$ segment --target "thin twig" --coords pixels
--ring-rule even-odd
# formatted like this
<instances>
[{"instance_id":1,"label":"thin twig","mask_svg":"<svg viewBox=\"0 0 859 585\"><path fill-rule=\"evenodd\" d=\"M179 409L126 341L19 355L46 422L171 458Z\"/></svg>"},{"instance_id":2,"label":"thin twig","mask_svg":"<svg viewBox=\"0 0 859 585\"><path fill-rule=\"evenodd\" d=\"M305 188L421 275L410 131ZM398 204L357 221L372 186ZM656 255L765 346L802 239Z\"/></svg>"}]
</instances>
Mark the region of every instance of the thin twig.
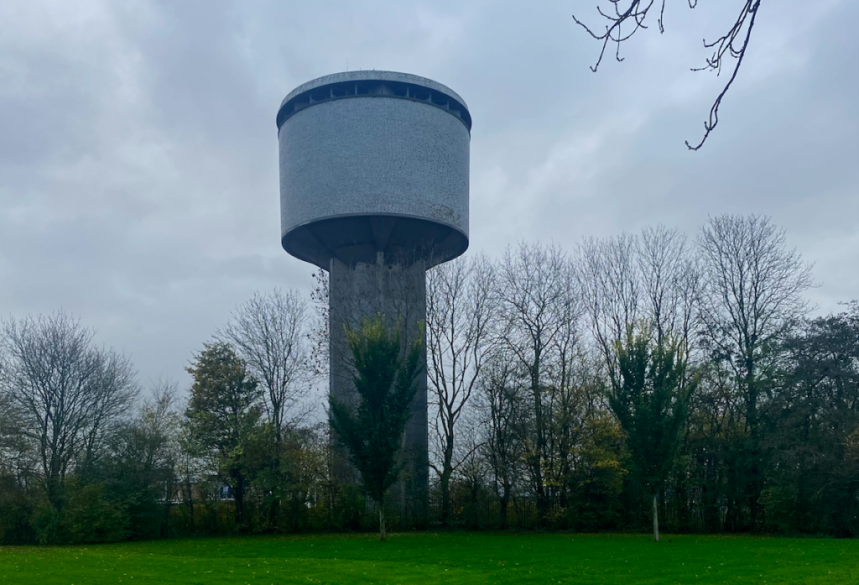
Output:
<instances>
[{"instance_id":1,"label":"thin twig","mask_svg":"<svg viewBox=\"0 0 859 585\"><path fill-rule=\"evenodd\" d=\"M704 40L704 46L708 48L717 47L712 57L707 59L707 63L704 67L692 69L693 71L716 70L718 76L721 72L722 60L726 53L737 59L735 67L729 80L720 93L711 108L709 118L704 124L705 132L700 142L695 146L690 145L689 141L684 141L689 150L696 151L700 149L718 123L718 111L722 100L733 83L742 64L753 28L761 0L746 0L741 13L734 25L729 32L711 43ZM750 16L749 23L742 47L737 50L733 44L743 27L746 20Z\"/></svg>"},{"instance_id":2,"label":"thin twig","mask_svg":"<svg viewBox=\"0 0 859 585\"><path fill-rule=\"evenodd\" d=\"M685 140L686 147L694 151L701 148L718 123L718 111L724 97L732 85L742 64L750 39L761 0L743 0L743 7L738 17L728 32L711 43L704 41L704 46L709 49L715 48L713 55L706 59L706 64L702 67L693 69L693 71L716 71L720 75L724 57L729 56L737 60L730 78L711 107L709 118L704 124L706 133L695 147ZM609 42L616 43L615 56L618 62L625 60L620 56L620 44L629 39L640 29L646 29L645 21L649 10L653 7L655 0L629 0L629 5L624 11L619 8L621 0L608 0L613 8L614 14L605 12L598 4L597 12L609 22L604 33L598 34L573 15L573 20L593 38L603 43L596 63L589 68L595 73L602 62ZM657 23L660 33L664 33L664 20L665 0L662 0ZM746 32L741 47L736 47L735 42L745 28ZM633 29L625 35L622 28L629 20ZM698 0L686 0L691 9L697 8Z\"/></svg>"}]
</instances>

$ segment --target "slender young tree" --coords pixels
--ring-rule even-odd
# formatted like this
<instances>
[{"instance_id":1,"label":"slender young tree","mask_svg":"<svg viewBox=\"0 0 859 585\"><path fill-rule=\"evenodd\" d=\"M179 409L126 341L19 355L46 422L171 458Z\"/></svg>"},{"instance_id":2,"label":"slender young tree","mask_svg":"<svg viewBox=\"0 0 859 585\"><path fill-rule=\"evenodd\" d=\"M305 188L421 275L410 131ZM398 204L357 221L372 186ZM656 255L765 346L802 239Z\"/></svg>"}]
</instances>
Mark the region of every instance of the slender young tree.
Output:
<instances>
[{"instance_id":1,"label":"slender young tree","mask_svg":"<svg viewBox=\"0 0 859 585\"><path fill-rule=\"evenodd\" d=\"M625 339L615 344L618 366L617 373L611 376L612 387L609 396L609 403L628 438L627 446L632 456L632 464L640 480L649 490L652 498L653 534L655 542L659 540L657 497L673 467L677 451L680 446L690 399L696 383L688 379L682 344L668 336L654 342L648 325L637 332L629 326Z\"/></svg>"},{"instance_id":2,"label":"slender young tree","mask_svg":"<svg viewBox=\"0 0 859 585\"><path fill-rule=\"evenodd\" d=\"M466 449L461 457L455 457L459 432L459 422L466 410L492 346L490 340L494 294L494 268L487 258L479 256L472 260L462 258L437 266L427 274L427 316L426 327L428 352L428 377L435 411L434 432L435 462L429 463L439 477L442 499L441 523L447 526L451 513L450 482L453 474L470 452Z\"/></svg>"},{"instance_id":3,"label":"slender young tree","mask_svg":"<svg viewBox=\"0 0 859 585\"><path fill-rule=\"evenodd\" d=\"M515 250L507 249L499 270L499 311L501 323L500 343L518 363L528 380L527 389L532 408L529 414L533 421L524 437L527 444L527 464L541 519L545 520L550 504L545 475L548 427L551 421L545 410L547 375L547 363L551 362L556 338L567 328L568 304L574 301L573 281L569 261L558 247L520 244Z\"/></svg>"},{"instance_id":4,"label":"slender young tree","mask_svg":"<svg viewBox=\"0 0 859 585\"><path fill-rule=\"evenodd\" d=\"M357 405L344 404L333 397L329 399L329 417L331 426L348 451L350 460L360 474L364 490L379 505L380 539L386 540L384 506L387 490L398 480L403 464L398 458L406 425L411 416L411 403L417 390L417 377L421 369L422 335L406 345L402 340L402 328L400 323L393 329L387 326L381 314L372 319L366 318L357 329L346 328L348 344L352 354L353 379L358 400Z\"/></svg>"},{"instance_id":5,"label":"slender young tree","mask_svg":"<svg viewBox=\"0 0 859 585\"><path fill-rule=\"evenodd\" d=\"M490 466L495 490L498 495L500 524L501 529L507 528L509 504L513 495L513 489L522 466L523 445L520 439L522 433L521 429L527 408L523 394L518 386L520 381L516 371L517 362L512 357L498 351L487 363L477 389L478 407L481 414L481 428L483 432L482 450Z\"/></svg>"}]
</instances>

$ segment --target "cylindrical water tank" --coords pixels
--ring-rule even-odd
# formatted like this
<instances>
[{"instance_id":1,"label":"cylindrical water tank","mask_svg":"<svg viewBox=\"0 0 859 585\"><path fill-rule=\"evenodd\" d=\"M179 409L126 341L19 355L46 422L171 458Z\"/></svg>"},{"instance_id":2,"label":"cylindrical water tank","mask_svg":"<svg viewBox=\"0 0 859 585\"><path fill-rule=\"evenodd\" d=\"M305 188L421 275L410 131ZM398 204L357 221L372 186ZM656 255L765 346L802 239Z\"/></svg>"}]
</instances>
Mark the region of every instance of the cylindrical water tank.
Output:
<instances>
[{"instance_id":1,"label":"cylindrical water tank","mask_svg":"<svg viewBox=\"0 0 859 585\"><path fill-rule=\"evenodd\" d=\"M295 257L328 269L333 258L349 265L377 262L380 251L388 261L403 262L397 258L423 260L428 266L447 261L463 253L468 245L469 158L471 117L463 99L446 86L415 75L381 71L356 71L325 76L299 86L284 99L277 115L280 157L282 248Z\"/></svg>"}]
</instances>

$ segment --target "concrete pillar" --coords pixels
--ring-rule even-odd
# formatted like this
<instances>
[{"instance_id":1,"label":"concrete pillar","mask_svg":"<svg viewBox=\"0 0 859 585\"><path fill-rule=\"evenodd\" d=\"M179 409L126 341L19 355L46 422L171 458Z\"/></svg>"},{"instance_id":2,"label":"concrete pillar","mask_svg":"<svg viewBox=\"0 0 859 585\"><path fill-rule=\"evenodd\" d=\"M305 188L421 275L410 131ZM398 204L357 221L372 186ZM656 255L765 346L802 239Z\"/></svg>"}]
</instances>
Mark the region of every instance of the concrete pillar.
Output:
<instances>
[{"instance_id":1,"label":"concrete pillar","mask_svg":"<svg viewBox=\"0 0 859 585\"><path fill-rule=\"evenodd\" d=\"M408 341L418 334L418 324L426 320L426 263L422 260L412 263L395 263L379 252L374 264L360 263L350 266L336 259L331 259L329 276L330 392L338 401L355 404L357 399L352 379L351 356L346 339L344 325L355 327L363 318L383 314L390 327L395 325L400 318ZM409 525L422 525L426 521L428 482L427 378L424 368L418 376L418 388L412 404L412 415L404 433L402 455L405 465L400 482L392 488L389 498L391 502L399 502L399 512ZM345 450L340 446L336 437L332 437L333 447L332 474L342 483L358 483L357 473L348 462ZM421 363L426 364L425 352Z\"/></svg>"}]
</instances>

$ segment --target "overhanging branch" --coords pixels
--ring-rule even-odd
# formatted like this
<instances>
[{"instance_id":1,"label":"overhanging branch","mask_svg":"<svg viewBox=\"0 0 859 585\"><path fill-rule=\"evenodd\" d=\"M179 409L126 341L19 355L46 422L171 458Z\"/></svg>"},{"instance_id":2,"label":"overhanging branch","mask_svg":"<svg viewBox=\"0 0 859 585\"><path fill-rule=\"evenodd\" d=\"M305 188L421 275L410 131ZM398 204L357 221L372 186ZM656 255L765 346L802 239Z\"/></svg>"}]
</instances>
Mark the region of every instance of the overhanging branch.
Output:
<instances>
[{"instance_id":1,"label":"overhanging branch","mask_svg":"<svg viewBox=\"0 0 859 585\"><path fill-rule=\"evenodd\" d=\"M709 49L714 49L713 55L706 59L706 64L702 67L693 69L693 71L715 71L719 76L725 57L736 59L731 76L711 107L708 120L704 123L705 131L701 141L693 147L689 141L685 141L687 148L696 152L701 148L718 123L719 108L723 99L732 85L742 64L754 26L761 0L743 0L743 7L729 31L712 42L704 41L704 46ZM625 60L620 56L620 44L629 39L641 29L646 29L645 21L656 0L608 0L614 11L605 12L598 4L597 11L607 21L604 33L599 34L573 15L573 20L593 38L603 43L597 61L590 69L596 73L604 57L607 47L610 42L615 44L615 57L618 62ZM665 0L661 0L659 7L658 25L660 33L664 32L664 20ZM697 0L687 0L689 7L694 9L697 5ZM632 26L632 30L624 34L624 25ZM629 1L628 7L621 9L621 3ZM742 45L737 44L741 39Z\"/></svg>"}]
</instances>

